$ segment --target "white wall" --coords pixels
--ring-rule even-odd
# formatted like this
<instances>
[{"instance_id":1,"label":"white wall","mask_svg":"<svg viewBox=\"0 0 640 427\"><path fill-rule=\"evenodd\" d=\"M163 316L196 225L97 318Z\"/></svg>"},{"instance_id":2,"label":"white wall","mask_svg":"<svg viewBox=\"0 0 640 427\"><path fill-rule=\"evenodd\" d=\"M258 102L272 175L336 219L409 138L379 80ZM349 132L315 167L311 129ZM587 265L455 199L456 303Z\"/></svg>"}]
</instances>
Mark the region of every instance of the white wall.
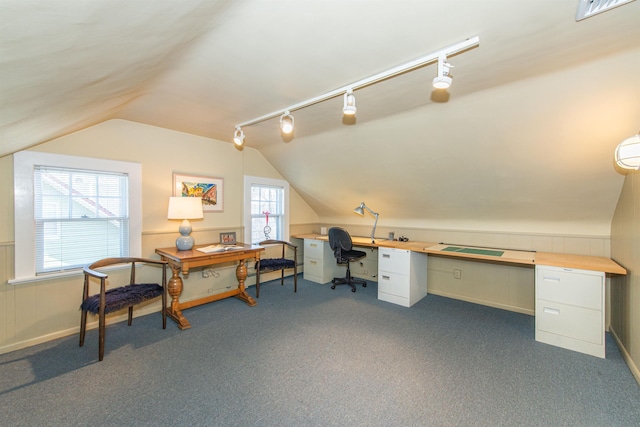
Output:
<instances>
[{"instance_id":1,"label":"white wall","mask_svg":"<svg viewBox=\"0 0 640 427\"><path fill-rule=\"evenodd\" d=\"M172 174L176 172L224 178L224 213L207 213L202 221L192 221L194 237L198 243L217 242L219 231L236 231L240 240L243 235L243 175L282 178L258 151L249 148L239 151L232 144L146 125L120 120L111 120L37 146L34 150L64 154L138 162L142 164L143 209L142 256L158 258L154 252L155 248L173 246L177 235L178 222L166 219L169 196L172 191ZM77 332L79 324L82 276L10 285L6 281L14 276L13 193L12 156L0 157L0 194L2 218L0 222L0 353ZM187 278L181 301L224 290L235 283L235 266L222 266L217 277L204 279L201 274L193 273ZM293 189L290 204L292 224L316 223L319 219ZM159 302L139 312L158 311ZM153 270L145 271L141 275L154 274ZM253 277L246 283L253 284Z\"/></svg>"}]
</instances>

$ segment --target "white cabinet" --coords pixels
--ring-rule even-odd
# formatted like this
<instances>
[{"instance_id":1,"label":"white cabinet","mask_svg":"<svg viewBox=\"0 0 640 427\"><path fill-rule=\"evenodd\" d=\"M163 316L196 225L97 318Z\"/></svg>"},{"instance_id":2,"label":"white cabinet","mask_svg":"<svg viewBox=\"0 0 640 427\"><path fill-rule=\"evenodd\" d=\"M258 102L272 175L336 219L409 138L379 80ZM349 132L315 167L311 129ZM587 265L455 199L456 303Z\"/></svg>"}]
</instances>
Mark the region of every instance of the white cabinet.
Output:
<instances>
[{"instance_id":1,"label":"white cabinet","mask_svg":"<svg viewBox=\"0 0 640 427\"><path fill-rule=\"evenodd\" d=\"M536 329L535 336L537 341L604 358L605 354L605 313L604 309L605 295L605 276L603 272L537 265L535 271L536 313L535 317Z\"/></svg>"},{"instance_id":2,"label":"white cabinet","mask_svg":"<svg viewBox=\"0 0 640 427\"><path fill-rule=\"evenodd\" d=\"M303 276L305 280L323 284L331 281L334 277L334 272L336 261L328 243L324 241L312 239L304 239L304 269Z\"/></svg>"},{"instance_id":3,"label":"white cabinet","mask_svg":"<svg viewBox=\"0 0 640 427\"><path fill-rule=\"evenodd\" d=\"M378 252L378 299L407 307L411 306L427 295L427 255L422 253L407 250L391 248L379 247Z\"/></svg>"}]
</instances>

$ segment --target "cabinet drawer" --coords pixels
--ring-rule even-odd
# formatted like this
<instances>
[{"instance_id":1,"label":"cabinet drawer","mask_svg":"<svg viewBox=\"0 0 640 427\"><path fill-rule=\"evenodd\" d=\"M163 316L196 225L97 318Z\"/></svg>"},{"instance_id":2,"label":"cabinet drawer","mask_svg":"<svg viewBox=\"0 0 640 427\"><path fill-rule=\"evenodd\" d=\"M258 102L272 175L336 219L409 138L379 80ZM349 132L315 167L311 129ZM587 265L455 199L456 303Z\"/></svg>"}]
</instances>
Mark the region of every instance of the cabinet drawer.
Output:
<instances>
[{"instance_id":1,"label":"cabinet drawer","mask_svg":"<svg viewBox=\"0 0 640 427\"><path fill-rule=\"evenodd\" d=\"M536 269L536 298L598 310L602 310L603 304L603 293L604 273L594 272L583 270L554 269L547 267L540 267Z\"/></svg>"},{"instance_id":2,"label":"cabinet drawer","mask_svg":"<svg viewBox=\"0 0 640 427\"><path fill-rule=\"evenodd\" d=\"M308 257L322 258L323 256L324 246L325 242L319 240L309 239L304 239L304 253L305 257L310 256Z\"/></svg>"},{"instance_id":3,"label":"cabinet drawer","mask_svg":"<svg viewBox=\"0 0 640 427\"><path fill-rule=\"evenodd\" d=\"M387 271L380 271L378 279L378 292L389 294L405 298L410 298L410 280L409 276Z\"/></svg>"},{"instance_id":4,"label":"cabinet drawer","mask_svg":"<svg viewBox=\"0 0 640 427\"><path fill-rule=\"evenodd\" d=\"M410 266L410 257L411 255L409 250L404 250L389 248L379 248L378 267L379 271L391 272L405 274L409 274Z\"/></svg>"},{"instance_id":5,"label":"cabinet drawer","mask_svg":"<svg viewBox=\"0 0 640 427\"><path fill-rule=\"evenodd\" d=\"M314 276L323 277L323 269L324 267L322 261L316 258L310 257L305 256L304 261L304 272Z\"/></svg>"},{"instance_id":6,"label":"cabinet drawer","mask_svg":"<svg viewBox=\"0 0 640 427\"><path fill-rule=\"evenodd\" d=\"M591 343L599 345L603 345L604 333L603 315L602 311L583 308L551 301L542 300L538 299L536 305L536 329L540 331L546 332Z\"/></svg>"}]
</instances>

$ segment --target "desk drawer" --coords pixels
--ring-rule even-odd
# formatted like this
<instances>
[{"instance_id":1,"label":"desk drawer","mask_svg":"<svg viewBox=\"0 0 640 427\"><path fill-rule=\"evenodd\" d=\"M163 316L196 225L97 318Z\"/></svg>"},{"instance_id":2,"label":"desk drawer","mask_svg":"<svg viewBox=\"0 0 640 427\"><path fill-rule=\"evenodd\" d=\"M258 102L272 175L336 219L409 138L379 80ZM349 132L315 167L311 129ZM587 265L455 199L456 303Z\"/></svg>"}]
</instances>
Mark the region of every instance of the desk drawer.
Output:
<instances>
[{"instance_id":1,"label":"desk drawer","mask_svg":"<svg viewBox=\"0 0 640 427\"><path fill-rule=\"evenodd\" d=\"M378 253L379 253L378 262L378 269L381 271L397 273L408 275L410 268L411 254L409 250L405 250L380 247Z\"/></svg>"},{"instance_id":2,"label":"desk drawer","mask_svg":"<svg viewBox=\"0 0 640 427\"><path fill-rule=\"evenodd\" d=\"M304 239L304 253L305 257L313 257L322 259L324 251L325 242L319 240L309 239Z\"/></svg>"},{"instance_id":3,"label":"desk drawer","mask_svg":"<svg viewBox=\"0 0 640 427\"><path fill-rule=\"evenodd\" d=\"M536 270L536 298L598 310L603 310L603 305L604 273L582 270L554 268L548 267L538 267Z\"/></svg>"},{"instance_id":4,"label":"desk drawer","mask_svg":"<svg viewBox=\"0 0 640 427\"><path fill-rule=\"evenodd\" d=\"M410 298L410 276L386 271L380 271L378 279L378 292L389 294L405 298Z\"/></svg>"},{"instance_id":5,"label":"desk drawer","mask_svg":"<svg viewBox=\"0 0 640 427\"><path fill-rule=\"evenodd\" d=\"M551 301L542 300L538 299L536 306L536 328L537 330L599 345L603 344L604 327L603 322L603 315L602 311L583 308Z\"/></svg>"}]
</instances>

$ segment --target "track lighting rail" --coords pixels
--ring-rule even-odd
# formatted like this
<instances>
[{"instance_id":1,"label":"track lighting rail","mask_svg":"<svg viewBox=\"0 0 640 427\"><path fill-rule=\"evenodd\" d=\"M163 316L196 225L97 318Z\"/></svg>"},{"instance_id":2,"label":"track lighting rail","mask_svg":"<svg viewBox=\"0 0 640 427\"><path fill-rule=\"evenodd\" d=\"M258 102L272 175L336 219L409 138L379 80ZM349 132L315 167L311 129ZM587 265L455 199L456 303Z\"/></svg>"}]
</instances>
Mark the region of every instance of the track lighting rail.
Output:
<instances>
[{"instance_id":1,"label":"track lighting rail","mask_svg":"<svg viewBox=\"0 0 640 427\"><path fill-rule=\"evenodd\" d=\"M237 124L235 128L240 128L258 123L284 115L286 112L290 112L316 104L332 98L340 96L351 90L351 91L368 86L381 81L415 69L438 60L442 56L450 56L479 45L479 36L475 36L467 39L401 65L395 67L320 95L272 112L256 118Z\"/></svg>"}]
</instances>

